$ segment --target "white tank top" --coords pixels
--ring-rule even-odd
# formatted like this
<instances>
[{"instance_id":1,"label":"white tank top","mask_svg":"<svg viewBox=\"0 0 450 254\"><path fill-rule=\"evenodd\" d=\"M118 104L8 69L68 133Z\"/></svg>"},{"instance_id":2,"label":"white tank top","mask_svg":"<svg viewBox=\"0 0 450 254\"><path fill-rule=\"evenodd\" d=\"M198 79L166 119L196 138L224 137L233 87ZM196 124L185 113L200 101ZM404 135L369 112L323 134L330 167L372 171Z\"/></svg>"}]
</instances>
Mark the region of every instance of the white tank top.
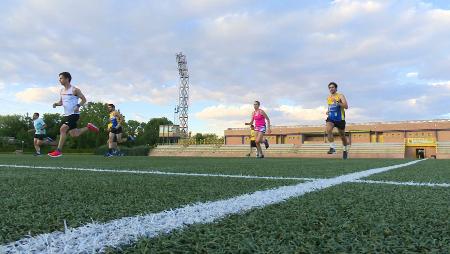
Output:
<instances>
[{"instance_id":1,"label":"white tank top","mask_svg":"<svg viewBox=\"0 0 450 254\"><path fill-rule=\"evenodd\" d=\"M74 96L73 92L75 88L76 87L72 86L67 90L64 89L64 87L61 91L62 104L64 108L64 115L67 116L74 114L79 114L79 112L75 113L74 110L76 106L78 103L79 98L75 95Z\"/></svg>"}]
</instances>

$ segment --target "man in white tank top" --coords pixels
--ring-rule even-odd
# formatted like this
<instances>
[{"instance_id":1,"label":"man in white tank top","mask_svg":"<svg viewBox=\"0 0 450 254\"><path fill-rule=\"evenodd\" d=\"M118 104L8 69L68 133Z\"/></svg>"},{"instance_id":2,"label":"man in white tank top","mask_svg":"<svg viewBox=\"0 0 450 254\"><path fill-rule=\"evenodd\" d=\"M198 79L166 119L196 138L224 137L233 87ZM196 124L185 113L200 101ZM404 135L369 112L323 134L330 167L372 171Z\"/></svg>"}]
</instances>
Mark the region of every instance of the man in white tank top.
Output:
<instances>
[{"instance_id":1,"label":"man in white tank top","mask_svg":"<svg viewBox=\"0 0 450 254\"><path fill-rule=\"evenodd\" d=\"M64 110L64 120L63 124L60 129L60 136L58 148L54 151L47 154L51 157L58 157L62 156L62 149L64 145L65 141L67 137L67 133L72 137L77 137L89 130L98 133L99 129L94 125L92 123L88 123L86 127L81 128L77 128L77 121L79 120L80 112L80 107L86 103L86 99L80 89L71 85L71 77L70 73L66 72L59 73L59 82L63 87L60 92L60 100L52 105L54 109L58 106L63 106ZM79 98L81 100L79 103Z\"/></svg>"}]
</instances>

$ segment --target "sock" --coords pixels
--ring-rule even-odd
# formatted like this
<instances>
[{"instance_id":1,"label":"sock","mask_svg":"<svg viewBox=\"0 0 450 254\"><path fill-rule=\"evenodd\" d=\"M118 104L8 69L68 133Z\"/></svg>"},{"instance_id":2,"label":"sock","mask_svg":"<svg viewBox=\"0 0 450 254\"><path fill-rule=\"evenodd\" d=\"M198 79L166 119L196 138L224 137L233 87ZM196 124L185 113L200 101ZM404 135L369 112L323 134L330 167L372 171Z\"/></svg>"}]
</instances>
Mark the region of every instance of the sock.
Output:
<instances>
[{"instance_id":1,"label":"sock","mask_svg":"<svg viewBox=\"0 0 450 254\"><path fill-rule=\"evenodd\" d=\"M55 150L61 152L61 150L62 149L58 148Z\"/></svg>"},{"instance_id":2,"label":"sock","mask_svg":"<svg viewBox=\"0 0 450 254\"><path fill-rule=\"evenodd\" d=\"M36 154L40 154L40 151L36 151Z\"/></svg>"},{"instance_id":3,"label":"sock","mask_svg":"<svg viewBox=\"0 0 450 254\"><path fill-rule=\"evenodd\" d=\"M330 143L330 148L336 149L336 147L335 143Z\"/></svg>"}]
</instances>

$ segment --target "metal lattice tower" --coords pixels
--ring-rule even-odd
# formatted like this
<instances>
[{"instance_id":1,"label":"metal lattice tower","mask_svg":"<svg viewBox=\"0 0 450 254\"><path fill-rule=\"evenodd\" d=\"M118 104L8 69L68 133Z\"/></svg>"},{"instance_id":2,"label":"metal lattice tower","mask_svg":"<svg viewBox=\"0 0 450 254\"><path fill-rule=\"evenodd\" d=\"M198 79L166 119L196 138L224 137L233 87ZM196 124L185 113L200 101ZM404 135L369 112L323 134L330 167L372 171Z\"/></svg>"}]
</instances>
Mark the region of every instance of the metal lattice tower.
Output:
<instances>
[{"instance_id":1,"label":"metal lattice tower","mask_svg":"<svg viewBox=\"0 0 450 254\"><path fill-rule=\"evenodd\" d=\"M178 64L178 68L180 79L178 105L175 112L179 114L179 128L181 137L188 137L189 134L188 129L188 117L189 95L189 76L187 66L186 56L181 52L176 55L176 59Z\"/></svg>"}]
</instances>

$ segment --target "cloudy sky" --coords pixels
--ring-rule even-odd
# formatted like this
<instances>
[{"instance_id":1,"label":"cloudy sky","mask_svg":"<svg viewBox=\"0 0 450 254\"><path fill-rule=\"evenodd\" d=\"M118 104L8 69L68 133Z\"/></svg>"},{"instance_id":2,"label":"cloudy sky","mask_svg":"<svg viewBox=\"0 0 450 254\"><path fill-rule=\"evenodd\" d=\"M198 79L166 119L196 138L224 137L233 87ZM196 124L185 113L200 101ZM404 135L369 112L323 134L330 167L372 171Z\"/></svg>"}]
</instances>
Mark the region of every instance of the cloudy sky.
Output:
<instances>
[{"instance_id":1,"label":"cloudy sky","mask_svg":"<svg viewBox=\"0 0 450 254\"><path fill-rule=\"evenodd\" d=\"M165 116L173 121L173 109L177 102L178 72L174 54L181 51L187 55L190 78L190 131L222 134L226 127L243 127L251 112L253 100L259 100L275 125L323 124L328 81L336 81L349 102L348 122L450 118L450 1L389 0L369 1L337 0L333 1L197 0L142 1L100 0L65 1L61 0L2 0L0 6L0 114L35 112L62 112L62 108L52 109L51 104L58 99L58 72L67 71L72 73L74 85L78 86L90 101L114 102L128 119L147 121L151 118Z\"/></svg>"}]
</instances>

